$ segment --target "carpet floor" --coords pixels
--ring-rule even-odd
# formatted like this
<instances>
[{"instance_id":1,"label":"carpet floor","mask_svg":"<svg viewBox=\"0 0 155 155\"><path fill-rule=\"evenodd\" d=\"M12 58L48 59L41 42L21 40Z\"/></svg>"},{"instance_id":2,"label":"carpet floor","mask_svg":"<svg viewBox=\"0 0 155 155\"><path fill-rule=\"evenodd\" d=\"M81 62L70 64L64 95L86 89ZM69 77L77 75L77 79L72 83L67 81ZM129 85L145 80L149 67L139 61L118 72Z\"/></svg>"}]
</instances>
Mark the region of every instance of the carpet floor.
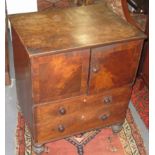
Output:
<instances>
[{"instance_id":1,"label":"carpet floor","mask_svg":"<svg viewBox=\"0 0 155 155\"><path fill-rule=\"evenodd\" d=\"M123 128L120 133L114 134L110 128L95 130L78 135L70 137L64 139L49 143L45 145L45 151L42 155L82 155L80 154L87 155L146 155L146 153L144 145L138 129L132 117L130 110L128 110L127 113L126 119L123 125ZM20 112L18 114L17 139L17 155L35 155L32 151L31 140L31 136L26 125L25 124L24 119Z\"/></svg>"},{"instance_id":2,"label":"carpet floor","mask_svg":"<svg viewBox=\"0 0 155 155\"><path fill-rule=\"evenodd\" d=\"M139 114L144 123L147 128L149 128L149 92L148 88L144 85L145 86L141 87L142 79L137 79L134 85L131 98L133 104L135 108Z\"/></svg>"}]
</instances>

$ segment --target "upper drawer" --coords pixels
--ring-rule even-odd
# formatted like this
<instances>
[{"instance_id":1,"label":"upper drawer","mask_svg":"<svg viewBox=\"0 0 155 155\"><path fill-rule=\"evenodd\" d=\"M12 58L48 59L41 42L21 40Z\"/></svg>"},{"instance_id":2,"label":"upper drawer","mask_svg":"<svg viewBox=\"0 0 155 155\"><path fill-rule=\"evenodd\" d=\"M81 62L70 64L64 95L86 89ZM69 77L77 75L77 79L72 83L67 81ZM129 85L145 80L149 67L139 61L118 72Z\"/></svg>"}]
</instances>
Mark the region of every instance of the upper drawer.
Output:
<instances>
[{"instance_id":1,"label":"upper drawer","mask_svg":"<svg viewBox=\"0 0 155 155\"><path fill-rule=\"evenodd\" d=\"M91 62L89 88L89 93L91 94L100 92L105 90L108 89L121 86L125 84L132 83L135 77L140 57L142 41L131 41L133 42L129 42L116 44L104 46L105 47L93 48L91 51Z\"/></svg>"},{"instance_id":2,"label":"upper drawer","mask_svg":"<svg viewBox=\"0 0 155 155\"><path fill-rule=\"evenodd\" d=\"M51 55L42 56L34 57L32 59L32 84L33 88L34 100L35 104L43 102L46 102L59 99L66 98L73 96L81 95L85 93L86 93L87 86L87 82L89 66L89 58L90 50L83 50L79 51L75 51L57 54Z\"/></svg>"}]
</instances>

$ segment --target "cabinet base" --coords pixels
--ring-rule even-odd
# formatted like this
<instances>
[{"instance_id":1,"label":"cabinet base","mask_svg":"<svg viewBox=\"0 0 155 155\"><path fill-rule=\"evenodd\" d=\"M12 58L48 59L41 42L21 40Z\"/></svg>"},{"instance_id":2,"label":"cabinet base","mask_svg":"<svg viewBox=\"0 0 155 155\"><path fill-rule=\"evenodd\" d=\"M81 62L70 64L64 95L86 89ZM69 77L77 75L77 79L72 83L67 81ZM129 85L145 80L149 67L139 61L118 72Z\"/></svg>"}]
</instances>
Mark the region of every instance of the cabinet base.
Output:
<instances>
[{"instance_id":1,"label":"cabinet base","mask_svg":"<svg viewBox=\"0 0 155 155\"><path fill-rule=\"evenodd\" d=\"M119 123L111 126L113 133L117 133L121 131L122 129L123 123Z\"/></svg>"},{"instance_id":2,"label":"cabinet base","mask_svg":"<svg viewBox=\"0 0 155 155\"><path fill-rule=\"evenodd\" d=\"M37 155L42 155L45 149L44 145L36 144L34 144L32 148L33 152Z\"/></svg>"}]
</instances>

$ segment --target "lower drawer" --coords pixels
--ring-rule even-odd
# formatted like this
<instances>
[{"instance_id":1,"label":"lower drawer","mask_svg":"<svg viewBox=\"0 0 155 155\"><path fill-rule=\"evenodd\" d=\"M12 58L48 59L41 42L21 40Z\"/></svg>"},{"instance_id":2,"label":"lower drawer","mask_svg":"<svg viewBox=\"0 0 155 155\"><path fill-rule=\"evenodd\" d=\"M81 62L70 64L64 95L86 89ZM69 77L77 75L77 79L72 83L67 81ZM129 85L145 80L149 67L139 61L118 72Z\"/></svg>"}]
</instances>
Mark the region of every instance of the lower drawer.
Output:
<instances>
[{"instance_id":1,"label":"lower drawer","mask_svg":"<svg viewBox=\"0 0 155 155\"><path fill-rule=\"evenodd\" d=\"M131 91L130 85L125 87L119 88L108 91L98 95L92 96L82 96L73 98L45 104L38 106L34 107L35 129L35 135L34 137L35 143L44 143L49 141L58 139L78 133L85 131L110 125L118 122L122 122L124 120L127 108Z\"/></svg>"}]
</instances>

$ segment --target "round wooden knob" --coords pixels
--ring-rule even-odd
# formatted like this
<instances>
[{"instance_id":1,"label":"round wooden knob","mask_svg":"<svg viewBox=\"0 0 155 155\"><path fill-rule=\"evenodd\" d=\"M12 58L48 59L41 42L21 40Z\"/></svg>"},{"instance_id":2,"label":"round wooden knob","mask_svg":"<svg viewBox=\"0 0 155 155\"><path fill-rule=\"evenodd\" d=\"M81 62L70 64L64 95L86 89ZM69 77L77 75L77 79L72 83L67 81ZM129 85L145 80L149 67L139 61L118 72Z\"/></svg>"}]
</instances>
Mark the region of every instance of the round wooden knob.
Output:
<instances>
[{"instance_id":1,"label":"round wooden knob","mask_svg":"<svg viewBox=\"0 0 155 155\"><path fill-rule=\"evenodd\" d=\"M61 107L59 110L59 113L62 115L64 115L66 112L65 108Z\"/></svg>"},{"instance_id":2,"label":"round wooden knob","mask_svg":"<svg viewBox=\"0 0 155 155\"><path fill-rule=\"evenodd\" d=\"M65 128L63 125L59 125L58 128L59 133L60 132L64 132Z\"/></svg>"},{"instance_id":3,"label":"round wooden knob","mask_svg":"<svg viewBox=\"0 0 155 155\"><path fill-rule=\"evenodd\" d=\"M100 116L100 119L104 121L104 120L109 119L107 118L111 115L109 114L104 114Z\"/></svg>"},{"instance_id":4,"label":"round wooden knob","mask_svg":"<svg viewBox=\"0 0 155 155\"><path fill-rule=\"evenodd\" d=\"M108 97L104 97L103 102L106 104L108 104L112 102L112 97L110 96L106 96Z\"/></svg>"}]
</instances>

